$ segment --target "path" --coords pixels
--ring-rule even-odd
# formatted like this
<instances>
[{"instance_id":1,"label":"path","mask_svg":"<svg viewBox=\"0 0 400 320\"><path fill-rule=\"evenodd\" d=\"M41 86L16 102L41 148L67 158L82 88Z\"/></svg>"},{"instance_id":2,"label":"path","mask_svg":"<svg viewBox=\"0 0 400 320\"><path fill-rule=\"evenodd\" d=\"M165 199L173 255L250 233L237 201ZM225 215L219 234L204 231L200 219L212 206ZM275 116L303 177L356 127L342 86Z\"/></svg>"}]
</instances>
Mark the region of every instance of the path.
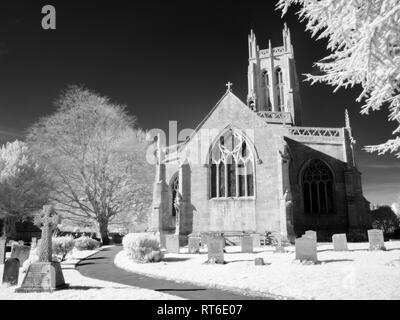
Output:
<instances>
[{"instance_id":1,"label":"path","mask_svg":"<svg viewBox=\"0 0 400 320\"><path fill-rule=\"evenodd\" d=\"M162 292L191 300L271 300L274 298L248 296L228 291L217 289L204 287L188 283L179 283L168 280L154 278L147 276L126 271L116 267L113 262L115 255L123 248L120 246L106 248L92 256L80 262L77 266L77 270L83 275L88 277L138 287Z\"/></svg>"}]
</instances>

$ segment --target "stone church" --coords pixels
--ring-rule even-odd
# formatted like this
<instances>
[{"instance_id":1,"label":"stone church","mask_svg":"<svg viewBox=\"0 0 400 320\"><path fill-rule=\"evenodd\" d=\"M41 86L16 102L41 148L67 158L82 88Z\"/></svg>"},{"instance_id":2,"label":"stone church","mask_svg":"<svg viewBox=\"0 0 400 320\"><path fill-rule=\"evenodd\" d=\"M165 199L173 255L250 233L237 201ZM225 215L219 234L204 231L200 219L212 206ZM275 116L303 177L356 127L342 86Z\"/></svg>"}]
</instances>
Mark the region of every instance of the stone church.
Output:
<instances>
[{"instance_id":1,"label":"stone church","mask_svg":"<svg viewBox=\"0 0 400 320\"><path fill-rule=\"evenodd\" d=\"M344 120L344 127L333 128L311 127L302 126L302 109L293 48L289 29L285 25L283 32L283 46L272 47L270 41L268 49L259 49L253 30L249 36L248 94L246 104L232 93L231 83L227 84L228 90L206 117L183 143L167 147L159 140L157 144L157 164L149 231L165 234L178 234L183 238L189 235L210 232L221 232L225 234L255 233L264 234L268 232L282 235L291 241L308 230L316 230L321 240L334 234L366 229L369 224L369 204L363 196L360 172L357 168L355 156L355 144L347 111Z\"/></svg>"}]
</instances>

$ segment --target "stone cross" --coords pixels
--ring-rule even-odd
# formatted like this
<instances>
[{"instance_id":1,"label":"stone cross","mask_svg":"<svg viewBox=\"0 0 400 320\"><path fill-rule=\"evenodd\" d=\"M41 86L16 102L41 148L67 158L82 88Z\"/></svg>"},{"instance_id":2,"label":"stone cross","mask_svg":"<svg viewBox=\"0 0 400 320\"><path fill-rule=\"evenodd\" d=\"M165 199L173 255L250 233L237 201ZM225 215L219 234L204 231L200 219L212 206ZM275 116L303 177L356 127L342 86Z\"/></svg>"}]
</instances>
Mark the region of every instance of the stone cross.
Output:
<instances>
[{"instance_id":1,"label":"stone cross","mask_svg":"<svg viewBox=\"0 0 400 320\"><path fill-rule=\"evenodd\" d=\"M43 221L42 234L39 248L38 249L39 262L52 262L52 232L51 219L55 214L54 206L49 205L43 206Z\"/></svg>"},{"instance_id":2,"label":"stone cross","mask_svg":"<svg viewBox=\"0 0 400 320\"><path fill-rule=\"evenodd\" d=\"M226 84L227 90L228 91L230 92L231 90L232 92L231 88L233 85L233 83L229 82Z\"/></svg>"}]
</instances>

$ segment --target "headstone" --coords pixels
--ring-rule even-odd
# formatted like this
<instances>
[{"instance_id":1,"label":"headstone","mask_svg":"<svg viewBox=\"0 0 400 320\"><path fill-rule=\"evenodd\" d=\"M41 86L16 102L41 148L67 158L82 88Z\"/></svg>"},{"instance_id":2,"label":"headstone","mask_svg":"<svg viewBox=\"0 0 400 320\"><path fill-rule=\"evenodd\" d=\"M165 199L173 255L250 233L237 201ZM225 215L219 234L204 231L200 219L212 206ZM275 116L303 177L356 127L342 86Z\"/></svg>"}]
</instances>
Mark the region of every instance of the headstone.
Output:
<instances>
[{"instance_id":1,"label":"headstone","mask_svg":"<svg viewBox=\"0 0 400 320\"><path fill-rule=\"evenodd\" d=\"M275 238L276 240L275 250L274 253L285 253L286 251L284 246L284 242L282 240L282 236L283 235L277 234Z\"/></svg>"},{"instance_id":2,"label":"headstone","mask_svg":"<svg viewBox=\"0 0 400 320\"><path fill-rule=\"evenodd\" d=\"M188 244L188 250L190 254L195 254L200 253L200 246L201 238L199 237L189 237Z\"/></svg>"},{"instance_id":3,"label":"headstone","mask_svg":"<svg viewBox=\"0 0 400 320\"><path fill-rule=\"evenodd\" d=\"M313 239L317 244L317 232L309 230L310 231L306 231L304 235L303 236L303 237L307 237Z\"/></svg>"},{"instance_id":4,"label":"headstone","mask_svg":"<svg viewBox=\"0 0 400 320\"><path fill-rule=\"evenodd\" d=\"M208 235L204 233L202 233L200 237L201 237L201 248L205 248L205 247L207 244L208 239Z\"/></svg>"},{"instance_id":5,"label":"headstone","mask_svg":"<svg viewBox=\"0 0 400 320\"><path fill-rule=\"evenodd\" d=\"M167 235L165 236L166 244L166 251L169 253L179 253L179 235L172 234L174 235Z\"/></svg>"},{"instance_id":6,"label":"headstone","mask_svg":"<svg viewBox=\"0 0 400 320\"><path fill-rule=\"evenodd\" d=\"M16 258L10 258L5 261L2 282L3 284L13 286L18 285L19 272L20 264L19 260Z\"/></svg>"},{"instance_id":7,"label":"headstone","mask_svg":"<svg viewBox=\"0 0 400 320\"><path fill-rule=\"evenodd\" d=\"M224 263L224 245L223 247L224 242L224 238L221 236L209 236L208 239L207 248L208 246L208 262L211 263Z\"/></svg>"},{"instance_id":8,"label":"headstone","mask_svg":"<svg viewBox=\"0 0 400 320\"><path fill-rule=\"evenodd\" d=\"M19 261L21 266L29 257L30 255L30 249L32 249L28 246L17 244L13 244L11 252L11 258L17 258Z\"/></svg>"},{"instance_id":9,"label":"headstone","mask_svg":"<svg viewBox=\"0 0 400 320\"><path fill-rule=\"evenodd\" d=\"M334 251L346 251L348 250L347 239L346 234L335 234L332 236L333 248L334 246Z\"/></svg>"},{"instance_id":10,"label":"headstone","mask_svg":"<svg viewBox=\"0 0 400 320\"><path fill-rule=\"evenodd\" d=\"M23 281L21 287L16 289L16 292L22 293L35 292L51 292L55 290L68 287L66 286L61 268L61 264L58 262L37 262L30 265L26 276Z\"/></svg>"},{"instance_id":11,"label":"headstone","mask_svg":"<svg viewBox=\"0 0 400 320\"><path fill-rule=\"evenodd\" d=\"M251 234L251 236L253 240L253 248L259 248L261 246L260 241L260 234L254 233L255 234Z\"/></svg>"},{"instance_id":12,"label":"headstone","mask_svg":"<svg viewBox=\"0 0 400 320\"><path fill-rule=\"evenodd\" d=\"M303 261L304 260L308 261L317 262L317 247L316 242L312 238L304 236L300 238L295 239L295 245L296 259Z\"/></svg>"},{"instance_id":13,"label":"headstone","mask_svg":"<svg viewBox=\"0 0 400 320\"><path fill-rule=\"evenodd\" d=\"M254 260L255 266L261 266L265 264L264 261L264 259L262 258L257 258Z\"/></svg>"},{"instance_id":14,"label":"headstone","mask_svg":"<svg viewBox=\"0 0 400 320\"><path fill-rule=\"evenodd\" d=\"M2 238L0 238L0 264L4 264L6 256L6 240Z\"/></svg>"},{"instance_id":15,"label":"headstone","mask_svg":"<svg viewBox=\"0 0 400 320\"><path fill-rule=\"evenodd\" d=\"M65 283L60 262L52 262L52 232L56 226L54 221L57 216L53 206L44 206L42 213L42 221L43 225L42 230L42 240L38 249L38 262L30 264L29 268L20 288L16 288L15 292L25 293L28 292L51 292L55 290L66 288L69 286Z\"/></svg>"},{"instance_id":16,"label":"headstone","mask_svg":"<svg viewBox=\"0 0 400 320\"><path fill-rule=\"evenodd\" d=\"M378 229L371 229L373 230L368 230L368 234L369 244L370 245L369 249L372 250L385 250L384 239L383 231Z\"/></svg>"},{"instance_id":17,"label":"headstone","mask_svg":"<svg viewBox=\"0 0 400 320\"><path fill-rule=\"evenodd\" d=\"M253 251L253 239L251 236L243 235L240 240L241 244L241 252L244 253L252 253Z\"/></svg>"},{"instance_id":18,"label":"headstone","mask_svg":"<svg viewBox=\"0 0 400 320\"><path fill-rule=\"evenodd\" d=\"M18 243L20 245L25 245L25 242L23 240L19 240Z\"/></svg>"},{"instance_id":19,"label":"headstone","mask_svg":"<svg viewBox=\"0 0 400 320\"><path fill-rule=\"evenodd\" d=\"M37 242L37 238L36 237L32 237L31 244L31 248L36 248L38 243Z\"/></svg>"}]
</instances>

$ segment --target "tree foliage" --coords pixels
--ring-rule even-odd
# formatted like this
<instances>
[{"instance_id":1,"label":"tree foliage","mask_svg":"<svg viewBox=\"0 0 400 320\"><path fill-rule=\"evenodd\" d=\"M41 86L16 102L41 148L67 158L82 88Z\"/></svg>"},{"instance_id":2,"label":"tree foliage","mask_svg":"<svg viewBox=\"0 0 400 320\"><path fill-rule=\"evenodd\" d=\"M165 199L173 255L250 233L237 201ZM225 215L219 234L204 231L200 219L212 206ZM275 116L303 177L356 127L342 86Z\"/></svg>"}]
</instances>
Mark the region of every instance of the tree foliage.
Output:
<instances>
[{"instance_id":1,"label":"tree foliage","mask_svg":"<svg viewBox=\"0 0 400 320\"><path fill-rule=\"evenodd\" d=\"M43 167L38 164L33 158L26 144L17 140L14 142L9 142L0 148L0 218L4 219L3 224L3 235L12 237L15 232L15 221L22 220L33 214L42 208L49 200L49 196L52 185Z\"/></svg>"},{"instance_id":2,"label":"tree foliage","mask_svg":"<svg viewBox=\"0 0 400 320\"><path fill-rule=\"evenodd\" d=\"M127 212L136 214L135 208L145 202L149 202L151 195L151 184L153 177L153 169L146 161L145 157L147 146L145 138L145 133L135 127L135 119L127 114L124 106L112 103L109 99L82 87L71 86L61 94L55 105L57 109L55 113L42 119L29 130L28 141L35 154L45 166L55 182L56 188L52 198L57 204L57 210L66 213L65 218L77 221L91 221L95 223L104 243L108 243L108 224Z\"/></svg>"},{"instance_id":3,"label":"tree foliage","mask_svg":"<svg viewBox=\"0 0 400 320\"><path fill-rule=\"evenodd\" d=\"M326 38L329 42L327 47L331 53L316 64L323 73L322 75L315 75L307 74L306 79L312 83L320 82L335 86L335 90L362 85L362 91L356 102L363 102L361 113L366 114L372 111L387 107L389 111L389 120L398 122L396 130L392 133L395 137L380 145L366 147L367 151L383 154L387 152L395 153L400 158L400 139L398 135L400 131L400 2L396 0L279 0L277 6L285 14L291 5L296 4L301 6L298 14L301 19L306 21L306 30L311 31L313 37L320 39Z\"/></svg>"},{"instance_id":4,"label":"tree foliage","mask_svg":"<svg viewBox=\"0 0 400 320\"><path fill-rule=\"evenodd\" d=\"M382 206L372 211L371 210L372 222L372 227L374 228L383 230L384 233L387 234L394 232L398 227L399 229L399 222L400 222L399 218L393 211L390 207L391 206Z\"/></svg>"}]
</instances>

